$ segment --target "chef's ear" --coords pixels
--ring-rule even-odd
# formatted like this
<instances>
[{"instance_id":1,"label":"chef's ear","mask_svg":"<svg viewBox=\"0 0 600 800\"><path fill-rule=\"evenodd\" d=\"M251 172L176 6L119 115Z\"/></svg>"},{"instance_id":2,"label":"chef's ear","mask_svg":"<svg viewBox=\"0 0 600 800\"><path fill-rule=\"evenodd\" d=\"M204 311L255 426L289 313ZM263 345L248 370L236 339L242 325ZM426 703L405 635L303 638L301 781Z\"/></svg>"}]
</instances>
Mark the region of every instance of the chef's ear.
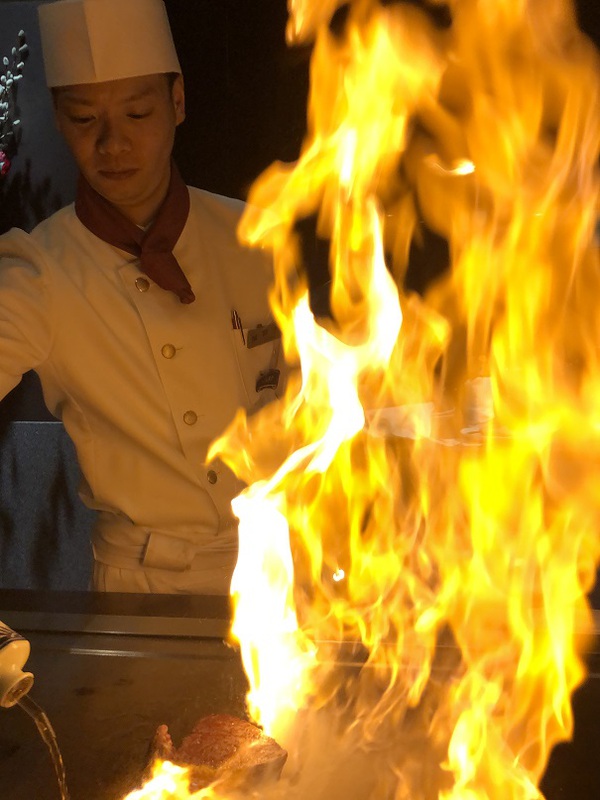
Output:
<instances>
[{"instance_id":1,"label":"chef's ear","mask_svg":"<svg viewBox=\"0 0 600 800\"><path fill-rule=\"evenodd\" d=\"M183 77L180 73L173 78L173 82L171 88L171 93L175 114L175 121L177 126L178 125L185 120L185 95Z\"/></svg>"}]
</instances>

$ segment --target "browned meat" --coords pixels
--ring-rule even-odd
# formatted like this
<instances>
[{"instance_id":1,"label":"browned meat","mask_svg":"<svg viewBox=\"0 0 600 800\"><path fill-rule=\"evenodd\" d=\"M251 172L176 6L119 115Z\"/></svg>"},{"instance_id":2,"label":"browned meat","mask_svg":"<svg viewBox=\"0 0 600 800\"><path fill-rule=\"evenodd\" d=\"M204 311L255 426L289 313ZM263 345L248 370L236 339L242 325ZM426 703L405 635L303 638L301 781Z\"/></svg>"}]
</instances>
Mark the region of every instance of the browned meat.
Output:
<instances>
[{"instance_id":1,"label":"browned meat","mask_svg":"<svg viewBox=\"0 0 600 800\"><path fill-rule=\"evenodd\" d=\"M182 742L179 748L175 747L166 725L159 726L154 737L150 750L151 761L160 758L191 769L191 787L194 792L215 782L226 783L229 788L254 785L265 780L277 780L288 755L273 739L265 735L257 726L240 718L228 715L210 715L200 720Z\"/></svg>"}]
</instances>

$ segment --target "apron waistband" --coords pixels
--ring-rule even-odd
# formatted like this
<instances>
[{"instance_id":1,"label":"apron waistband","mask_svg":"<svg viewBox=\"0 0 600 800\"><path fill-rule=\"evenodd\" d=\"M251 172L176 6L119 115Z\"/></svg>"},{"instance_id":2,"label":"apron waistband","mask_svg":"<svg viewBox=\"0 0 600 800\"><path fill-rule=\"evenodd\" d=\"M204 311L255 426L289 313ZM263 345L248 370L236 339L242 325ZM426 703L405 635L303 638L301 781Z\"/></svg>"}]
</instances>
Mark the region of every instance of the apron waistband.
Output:
<instances>
[{"instance_id":1,"label":"apron waistband","mask_svg":"<svg viewBox=\"0 0 600 800\"><path fill-rule=\"evenodd\" d=\"M92 545L95 560L108 566L124 569L159 569L177 572L181 572L201 566L202 552L208 549L215 550L231 549L237 542L235 525L213 534L196 532L175 533L147 528L123 519L107 519L101 514L92 534Z\"/></svg>"}]
</instances>

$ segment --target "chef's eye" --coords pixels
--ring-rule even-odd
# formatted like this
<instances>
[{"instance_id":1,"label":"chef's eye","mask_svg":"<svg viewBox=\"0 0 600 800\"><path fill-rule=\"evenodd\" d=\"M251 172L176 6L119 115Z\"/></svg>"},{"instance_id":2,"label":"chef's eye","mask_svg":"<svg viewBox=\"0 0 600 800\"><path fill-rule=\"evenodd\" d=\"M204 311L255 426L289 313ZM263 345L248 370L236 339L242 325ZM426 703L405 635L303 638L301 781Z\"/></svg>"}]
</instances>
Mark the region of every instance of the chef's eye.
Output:
<instances>
[{"instance_id":1,"label":"chef's eye","mask_svg":"<svg viewBox=\"0 0 600 800\"><path fill-rule=\"evenodd\" d=\"M135 120L143 119L149 117L151 112L144 112L142 113L129 113L128 116L132 119L137 119Z\"/></svg>"},{"instance_id":2,"label":"chef's eye","mask_svg":"<svg viewBox=\"0 0 600 800\"><path fill-rule=\"evenodd\" d=\"M69 118L72 123L79 125L84 125L94 120L93 116L87 115L71 115Z\"/></svg>"}]
</instances>

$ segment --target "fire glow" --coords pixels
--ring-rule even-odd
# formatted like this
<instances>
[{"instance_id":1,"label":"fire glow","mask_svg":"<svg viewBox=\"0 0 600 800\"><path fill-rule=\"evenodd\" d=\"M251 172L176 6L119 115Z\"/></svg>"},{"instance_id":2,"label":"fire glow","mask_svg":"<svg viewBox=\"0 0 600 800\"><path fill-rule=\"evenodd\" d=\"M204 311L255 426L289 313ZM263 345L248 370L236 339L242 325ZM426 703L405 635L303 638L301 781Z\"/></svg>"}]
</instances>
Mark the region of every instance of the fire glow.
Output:
<instances>
[{"instance_id":1,"label":"fire glow","mask_svg":"<svg viewBox=\"0 0 600 800\"><path fill-rule=\"evenodd\" d=\"M290 0L289 43L313 41L308 135L295 165L274 164L256 181L239 234L246 243L272 251L276 268L272 304L292 373L284 400L247 419L242 412L212 448L249 486L233 503L240 522L240 554L232 586L236 609L233 634L239 643L250 685L250 716L290 752L280 784L260 789L260 798L296 800L534 800L553 744L572 735L571 694L586 676L581 657L592 622L585 595L593 585L600 549L597 531L600 492L599 335L600 262L594 236L599 194L600 107L597 52L578 30L568 0L451 0L451 26L437 26L415 7L356 0L329 26L339 0ZM295 223L316 215L318 235L330 244L331 319L313 318ZM423 224L448 240L450 267L422 298L403 289L409 251ZM193 795L180 783L170 789L145 787L130 798L222 798L210 788Z\"/></svg>"}]
</instances>

